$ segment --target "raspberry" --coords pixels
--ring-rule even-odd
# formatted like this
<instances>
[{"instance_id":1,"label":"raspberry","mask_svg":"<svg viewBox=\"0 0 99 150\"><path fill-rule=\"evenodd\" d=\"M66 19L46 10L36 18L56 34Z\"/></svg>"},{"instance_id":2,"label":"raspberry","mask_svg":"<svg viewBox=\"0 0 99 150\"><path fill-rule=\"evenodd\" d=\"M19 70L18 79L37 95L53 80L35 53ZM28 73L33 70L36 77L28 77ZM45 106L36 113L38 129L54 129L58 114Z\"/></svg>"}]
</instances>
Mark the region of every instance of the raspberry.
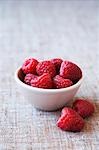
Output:
<instances>
[{"instance_id":1,"label":"raspberry","mask_svg":"<svg viewBox=\"0 0 99 150\"><path fill-rule=\"evenodd\" d=\"M95 110L93 104L87 100L85 99L76 99L73 104L73 108L80 116L84 118L88 117L93 114L94 110Z\"/></svg>"},{"instance_id":2,"label":"raspberry","mask_svg":"<svg viewBox=\"0 0 99 150\"><path fill-rule=\"evenodd\" d=\"M63 60L59 58L55 58L50 61L54 64L54 65L56 69L57 74L58 73L60 69L61 64Z\"/></svg>"},{"instance_id":3,"label":"raspberry","mask_svg":"<svg viewBox=\"0 0 99 150\"><path fill-rule=\"evenodd\" d=\"M43 61L39 63L38 64L36 68L36 70L38 75L42 75L44 73L49 73L51 77L53 77L57 74L56 73L55 67L52 62L48 61Z\"/></svg>"},{"instance_id":4,"label":"raspberry","mask_svg":"<svg viewBox=\"0 0 99 150\"><path fill-rule=\"evenodd\" d=\"M77 112L70 108L66 107L64 108L63 108L61 116L57 122L57 126L63 130L67 131L78 132L82 130L84 126L84 120L83 119Z\"/></svg>"},{"instance_id":5,"label":"raspberry","mask_svg":"<svg viewBox=\"0 0 99 150\"><path fill-rule=\"evenodd\" d=\"M35 87L48 89L52 88L52 80L49 74L47 73L42 74L44 75L38 76L38 77L31 80L31 86Z\"/></svg>"},{"instance_id":6,"label":"raspberry","mask_svg":"<svg viewBox=\"0 0 99 150\"><path fill-rule=\"evenodd\" d=\"M60 68L60 76L62 76L64 78L69 79L73 81L77 81L81 78L82 74L81 69L75 64L71 62L67 61L63 61Z\"/></svg>"},{"instance_id":7,"label":"raspberry","mask_svg":"<svg viewBox=\"0 0 99 150\"><path fill-rule=\"evenodd\" d=\"M39 62L35 59L33 58L29 58L31 59L27 59L23 64L22 67L22 71L26 74L30 73L35 74L36 74L36 67L38 63Z\"/></svg>"},{"instance_id":8,"label":"raspberry","mask_svg":"<svg viewBox=\"0 0 99 150\"><path fill-rule=\"evenodd\" d=\"M53 80L54 86L56 88L65 88L71 86L73 83L71 80L62 78L61 76L57 75L56 75Z\"/></svg>"},{"instance_id":9,"label":"raspberry","mask_svg":"<svg viewBox=\"0 0 99 150\"><path fill-rule=\"evenodd\" d=\"M31 80L37 77L36 75L30 74L26 74L25 79L24 77L24 82L29 85L31 84Z\"/></svg>"}]
</instances>

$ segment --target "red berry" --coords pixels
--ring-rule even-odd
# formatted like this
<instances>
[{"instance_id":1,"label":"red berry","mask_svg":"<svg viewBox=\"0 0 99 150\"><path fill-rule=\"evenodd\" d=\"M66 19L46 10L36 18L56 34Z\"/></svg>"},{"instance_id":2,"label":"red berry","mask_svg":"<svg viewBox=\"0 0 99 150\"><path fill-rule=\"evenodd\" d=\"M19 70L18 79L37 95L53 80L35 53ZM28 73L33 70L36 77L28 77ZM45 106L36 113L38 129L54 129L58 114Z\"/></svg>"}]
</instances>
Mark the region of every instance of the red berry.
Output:
<instances>
[{"instance_id":1,"label":"red berry","mask_svg":"<svg viewBox=\"0 0 99 150\"><path fill-rule=\"evenodd\" d=\"M80 68L75 64L71 62L67 61L63 61L60 68L60 76L62 76L64 78L69 79L73 81L77 80L75 81L77 81L82 77L82 73Z\"/></svg>"},{"instance_id":2,"label":"red berry","mask_svg":"<svg viewBox=\"0 0 99 150\"><path fill-rule=\"evenodd\" d=\"M93 114L93 113L95 109L92 103L85 99L79 99L75 100L73 104L73 108L80 116L84 118L88 117Z\"/></svg>"},{"instance_id":3,"label":"red berry","mask_svg":"<svg viewBox=\"0 0 99 150\"><path fill-rule=\"evenodd\" d=\"M57 75L56 75L53 80L54 86L56 88L65 88L70 86L74 84L73 83L71 80L62 78L61 76Z\"/></svg>"},{"instance_id":4,"label":"red berry","mask_svg":"<svg viewBox=\"0 0 99 150\"><path fill-rule=\"evenodd\" d=\"M38 77L31 80L31 86L40 88L51 89L52 87L52 80L49 74L47 73L42 74L44 75L38 76Z\"/></svg>"},{"instance_id":5,"label":"red berry","mask_svg":"<svg viewBox=\"0 0 99 150\"><path fill-rule=\"evenodd\" d=\"M24 82L29 85L31 84L31 80L37 77L36 75L32 74L26 74L25 79L24 77Z\"/></svg>"},{"instance_id":6,"label":"red berry","mask_svg":"<svg viewBox=\"0 0 99 150\"><path fill-rule=\"evenodd\" d=\"M57 72L59 72L61 64L63 60L59 58L55 58L51 60L51 61L54 65L56 69Z\"/></svg>"},{"instance_id":7,"label":"red berry","mask_svg":"<svg viewBox=\"0 0 99 150\"><path fill-rule=\"evenodd\" d=\"M36 67L38 63L39 62L35 59L33 58L29 58L31 59L27 59L23 64L22 67L22 71L26 74L33 73L31 74L36 74Z\"/></svg>"},{"instance_id":8,"label":"red berry","mask_svg":"<svg viewBox=\"0 0 99 150\"><path fill-rule=\"evenodd\" d=\"M43 61L39 63L38 64L36 68L37 74L40 75L41 75L45 73L49 73L51 77L53 77L57 74L56 73L55 67L52 62L48 61Z\"/></svg>"},{"instance_id":9,"label":"red berry","mask_svg":"<svg viewBox=\"0 0 99 150\"><path fill-rule=\"evenodd\" d=\"M57 126L63 130L67 131L78 132L82 130L84 126L84 120L83 119L77 112L70 108L66 107L62 110L62 112L61 116L57 122Z\"/></svg>"}]
</instances>

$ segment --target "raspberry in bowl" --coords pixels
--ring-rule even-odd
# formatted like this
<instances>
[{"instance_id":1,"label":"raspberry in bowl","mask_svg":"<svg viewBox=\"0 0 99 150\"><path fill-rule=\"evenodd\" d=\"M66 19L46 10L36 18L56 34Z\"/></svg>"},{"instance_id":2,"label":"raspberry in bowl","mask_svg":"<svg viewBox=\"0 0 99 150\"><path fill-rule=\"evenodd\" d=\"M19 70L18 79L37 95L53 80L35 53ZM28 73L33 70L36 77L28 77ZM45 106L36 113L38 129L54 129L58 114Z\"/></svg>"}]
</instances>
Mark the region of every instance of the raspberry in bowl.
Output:
<instances>
[{"instance_id":1,"label":"raspberry in bowl","mask_svg":"<svg viewBox=\"0 0 99 150\"><path fill-rule=\"evenodd\" d=\"M26 60L25 61L21 67L16 70L15 75L15 79L19 87L20 91L23 95L27 101L33 105L33 106L42 110L49 111L57 110L58 109L64 106L70 101L72 100L79 88L82 82L83 77L82 72L82 70L75 64L69 61L63 60L59 58L55 58L50 60L39 61L33 58L30 58Z\"/></svg>"}]
</instances>

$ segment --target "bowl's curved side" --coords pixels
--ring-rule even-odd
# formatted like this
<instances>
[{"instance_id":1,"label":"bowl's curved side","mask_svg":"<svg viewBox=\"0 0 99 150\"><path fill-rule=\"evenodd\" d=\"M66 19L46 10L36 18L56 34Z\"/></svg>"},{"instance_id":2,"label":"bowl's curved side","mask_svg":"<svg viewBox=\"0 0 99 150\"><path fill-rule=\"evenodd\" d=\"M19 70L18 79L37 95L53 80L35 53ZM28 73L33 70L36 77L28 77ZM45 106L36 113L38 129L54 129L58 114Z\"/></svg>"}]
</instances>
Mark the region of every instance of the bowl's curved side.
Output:
<instances>
[{"instance_id":1,"label":"bowl's curved side","mask_svg":"<svg viewBox=\"0 0 99 150\"><path fill-rule=\"evenodd\" d=\"M34 88L30 86L27 85L20 80L18 74L19 76L20 69L16 71L15 75L15 79L18 85L21 92L27 101L33 105L37 108L44 110L51 111L58 109L64 106L68 102L73 99L73 98L78 90L82 82L82 78L80 82L79 80L77 84L72 86L72 87L60 89L46 89Z\"/></svg>"},{"instance_id":2,"label":"bowl's curved side","mask_svg":"<svg viewBox=\"0 0 99 150\"><path fill-rule=\"evenodd\" d=\"M48 93L44 92L46 93L36 92L34 90L34 92L28 89L24 88L19 85L20 91L28 102L35 106L37 108L44 110L50 111L58 109L62 107L67 104L70 100L72 100L78 90L80 86L79 84L79 86L75 88L70 90L71 91L63 91L60 93Z\"/></svg>"}]
</instances>

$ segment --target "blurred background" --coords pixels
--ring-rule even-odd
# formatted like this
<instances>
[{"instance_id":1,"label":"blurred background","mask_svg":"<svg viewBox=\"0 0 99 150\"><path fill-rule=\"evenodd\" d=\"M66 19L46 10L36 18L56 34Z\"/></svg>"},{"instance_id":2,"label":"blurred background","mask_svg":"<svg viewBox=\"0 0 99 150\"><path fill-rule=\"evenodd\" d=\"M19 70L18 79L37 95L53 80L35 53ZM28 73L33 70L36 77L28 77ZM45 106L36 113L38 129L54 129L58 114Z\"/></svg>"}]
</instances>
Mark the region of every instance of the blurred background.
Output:
<instances>
[{"instance_id":1,"label":"blurred background","mask_svg":"<svg viewBox=\"0 0 99 150\"><path fill-rule=\"evenodd\" d=\"M86 59L86 54L88 50L91 54L93 50L97 53L97 43L98 23L98 10L99 2L96 0L85 0L87 1L79 0L42 0L23 0L19 1L15 0L1 0L0 3L0 51L6 51L6 55L10 53L10 57L14 59L14 54L17 53L16 58L19 58L19 59L15 61L19 61L21 56L22 61L24 57L33 56L39 57L43 59L45 57L62 57L70 59L75 59L77 62L77 58L82 52L81 60Z\"/></svg>"}]
</instances>

